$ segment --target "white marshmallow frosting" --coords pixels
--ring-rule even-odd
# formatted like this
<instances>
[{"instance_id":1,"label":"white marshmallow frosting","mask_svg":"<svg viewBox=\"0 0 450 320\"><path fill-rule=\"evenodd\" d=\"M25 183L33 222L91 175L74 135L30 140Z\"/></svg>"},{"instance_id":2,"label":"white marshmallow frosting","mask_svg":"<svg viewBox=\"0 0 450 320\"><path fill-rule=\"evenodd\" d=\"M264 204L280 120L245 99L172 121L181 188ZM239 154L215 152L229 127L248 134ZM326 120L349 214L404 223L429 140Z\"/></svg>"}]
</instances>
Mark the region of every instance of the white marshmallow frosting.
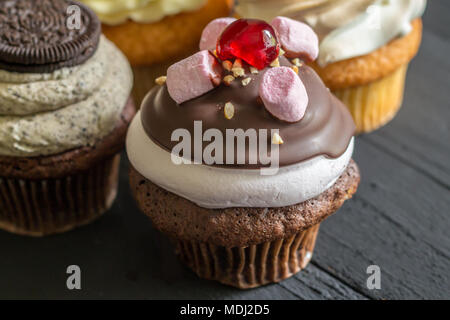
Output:
<instances>
[{"instance_id":1,"label":"white marshmallow frosting","mask_svg":"<svg viewBox=\"0 0 450 320\"><path fill-rule=\"evenodd\" d=\"M172 162L171 153L157 145L148 137L143 128L139 111L131 124L128 132L126 144L129 159L134 168L143 176L162 188L187 199L202 207L209 208L252 207L279 207L297 204L318 196L332 186L347 167L353 152L354 142L352 138L346 151L339 158L331 159L324 156L318 156L309 160L289 166L281 167L276 175L265 176L260 174L260 170L222 168L197 164L185 164L177 165Z\"/></svg>"}]
</instances>

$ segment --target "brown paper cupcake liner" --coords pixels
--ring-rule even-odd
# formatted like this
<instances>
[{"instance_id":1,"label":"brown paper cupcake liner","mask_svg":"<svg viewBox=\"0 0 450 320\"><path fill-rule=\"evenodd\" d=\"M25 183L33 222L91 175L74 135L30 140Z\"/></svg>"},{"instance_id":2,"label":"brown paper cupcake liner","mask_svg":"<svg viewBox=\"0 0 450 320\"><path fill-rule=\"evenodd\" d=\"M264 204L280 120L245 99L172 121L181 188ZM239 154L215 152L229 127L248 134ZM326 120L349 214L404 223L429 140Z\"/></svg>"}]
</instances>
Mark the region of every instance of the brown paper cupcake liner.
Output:
<instances>
[{"instance_id":1,"label":"brown paper cupcake liner","mask_svg":"<svg viewBox=\"0 0 450 320\"><path fill-rule=\"evenodd\" d=\"M79 226L85 225L99 217L113 204L117 191L120 154L117 154L97 164L88 170L69 176L56 179L34 180L0 177L0 228L13 233L31 236L41 236L64 232Z\"/></svg>"},{"instance_id":2,"label":"brown paper cupcake liner","mask_svg":"<svg viewBox=\"0 0 450 320\"><path fill-rule=\"evenodd\" d=\"M245 247L236 247L230 248L194 241L176 240L176 251L181 261L194 271L199 277L210 280L215 280L227 285L233 286L242 289L248 289L280 281L290 277L306 267L312 256L319 228L318 224L308 229L287 238Z\"/></svg>"},{"instance_id":3,"label":"brown paper cupcake liner","mask_svg":"<svg viewBox=\"0 0 450 320\"><path fill-rule=\"evenodd\" d=\"M357 127L357 133L366 133L377 129L391 121L399 110L402 104L407 70L408 64L405 64L389 75L369 84L360 86L332 91L348 108L353 117Z\"/></svg>"}]
</instances>

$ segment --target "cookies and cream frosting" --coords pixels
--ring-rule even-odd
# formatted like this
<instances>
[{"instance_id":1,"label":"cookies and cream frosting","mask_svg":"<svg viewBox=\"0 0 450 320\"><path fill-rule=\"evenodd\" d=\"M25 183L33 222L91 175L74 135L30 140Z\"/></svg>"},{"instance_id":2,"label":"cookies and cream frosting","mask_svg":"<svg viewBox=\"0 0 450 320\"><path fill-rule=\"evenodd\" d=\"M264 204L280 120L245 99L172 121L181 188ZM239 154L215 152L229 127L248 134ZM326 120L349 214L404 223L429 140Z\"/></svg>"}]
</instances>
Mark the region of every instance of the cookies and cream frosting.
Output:
<instances>
[{"instance_id":1,"label":"cookies and cream frosting","mask_svg":"<svg viewBox=\"0 0 450 320\"><path fill-rule=\"evenodd\" d=\"M204 6L207 0L80 0L93 9L103 23L110 25L115 25L120 24L130 19L136 22L143 23L150 23L160 21L165 17L183 12L196 10Z\"/></svg>"},{"instance_id":2,"label":"cookies and cream frosting","mask_svg":"<svg viewBox=\"0 0 450 320\"><path fill-rule=\"evenodd\" d=\"M367 54L386 44L394 38L408 34L411 30L411 21L421 16L426 8L426 0L240 0L235 10L241 17L265 19L269 21L276 16L283 15L308 23L318 34L321 41L318 62L322 66L339 61Z\"/></svg>"},{"instance_id":3,"label":"cookies and cream frosting","mask_svg":"<svg viewBox=\"0 0 450 320\"><path fill-rule=\"evenodd\" d=\"M50 73L20 73L0 70L0 155L5 156L25 157L42 156L55 154L79 147L93 145L113 130L128 99L132 86L132 72L128 62L121 52L110 42L102 36L96 53L84 63L73 67L59 69Z\"/></svg>"}]
</instances>

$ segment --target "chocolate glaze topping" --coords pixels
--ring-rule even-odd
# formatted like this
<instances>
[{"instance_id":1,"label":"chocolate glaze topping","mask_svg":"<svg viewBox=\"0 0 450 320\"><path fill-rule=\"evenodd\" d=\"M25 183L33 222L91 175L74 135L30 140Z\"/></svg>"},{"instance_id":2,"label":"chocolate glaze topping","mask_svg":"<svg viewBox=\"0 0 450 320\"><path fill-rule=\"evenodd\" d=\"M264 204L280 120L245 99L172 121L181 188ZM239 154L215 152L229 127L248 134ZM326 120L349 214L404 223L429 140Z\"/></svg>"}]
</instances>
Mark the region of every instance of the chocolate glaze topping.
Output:
<instances>
[{"instance_id":1,"label":"chocolate glaze topping","mask_svg":"<svg viewBox=\"0 0 450 320\"><path fill-rule=\"evenodd\" d=\"M237 79L228 87L223 84L211 91L197 98L178 105L169 95L166 85L156 87L151 90L142 104L141 113L141 118L144 129L149 137L160 146L170 152L180 142L171 140L171 135L174 130L180 128L185 128L191 133L192 147L194 143L194 121L201 120L203 132L210 128L219 129L225 137L225 129L280 129L279 133L285 143L279 147L280 167L301 162L320 155L324 155L331 158L337 158L345 152L355 131L355 125L351 116L347 109L336 97L331 94L317 74L309 67L305 65L299 68L299 76L305 85L309 98L309 104L303 119L295 123L288 123L277 119L267 112L258 95L258 89L264 70L255 75L247 72L246 77L253 78L248 86L242 86L241 82L242 78ZM231 120L225 119L223 109L226 102L231 102L235 108L235 115ZM257 168L262 166L258 159L258 165L248 164L248 147L246 164L226 166L226 167ZM293 66L286 58L282 57L279 63L283 66ZM271 135L269 130L267 142L270 151ZM204 149L211 142L203 142ZM224 156L227 147L224 142Z\"/></svg>"}]
</instances>

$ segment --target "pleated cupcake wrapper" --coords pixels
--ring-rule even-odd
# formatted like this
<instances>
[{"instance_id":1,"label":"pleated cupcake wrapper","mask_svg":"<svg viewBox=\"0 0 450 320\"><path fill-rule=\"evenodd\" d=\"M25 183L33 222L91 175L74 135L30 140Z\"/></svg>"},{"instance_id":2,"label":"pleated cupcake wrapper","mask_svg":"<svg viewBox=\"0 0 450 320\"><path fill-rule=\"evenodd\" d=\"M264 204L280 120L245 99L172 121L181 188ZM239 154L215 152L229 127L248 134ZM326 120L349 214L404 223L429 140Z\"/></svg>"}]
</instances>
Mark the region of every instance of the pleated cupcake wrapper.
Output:
<instances>
[{"instance_id":1,"label":"pleated cupcake wrapper","mask_svg":"<svg viewBox=\"0 0 450 320\"><path fill-rule=\"evenodd\" d=\"M228 248L201 242L176 240L176 251L181 261L189 267L201 278L218 281L224 284L244 289L252 288L280 281L293 275L306 267L311 259L320 225L316 225L308 229L287 238L246 247L238 247Z\"/></svg>"},{"instance_id":2,"label":"pleated cupcake wrapper","mask_svg":"<svg viewBox=\"0 0 450 320\"><path fill-rule=\"evenodd\" d=\"M117 191L120 156L119 154L102 161L86 171L73 175L56 179L37 180L15 179L0 177L0 228L13 233L31 236L41 236L63 232L88 223L101 216L112 204L115 198Z\"/></svg>"},{"instance_id":3,"label":"pleated cupcake wrapper","mask_svg":"<svg viewBox=\"0 0 450 320\"><path fill-rule=\"evenodd\" d=\"M388 123L394 117L401 107L403 99L404 88L408 64L405 64L389 75L377 81L361 86L332 91L349 109L357 126L357 133L366 133L374 130Z\"/></svg>"}]
</instances>

